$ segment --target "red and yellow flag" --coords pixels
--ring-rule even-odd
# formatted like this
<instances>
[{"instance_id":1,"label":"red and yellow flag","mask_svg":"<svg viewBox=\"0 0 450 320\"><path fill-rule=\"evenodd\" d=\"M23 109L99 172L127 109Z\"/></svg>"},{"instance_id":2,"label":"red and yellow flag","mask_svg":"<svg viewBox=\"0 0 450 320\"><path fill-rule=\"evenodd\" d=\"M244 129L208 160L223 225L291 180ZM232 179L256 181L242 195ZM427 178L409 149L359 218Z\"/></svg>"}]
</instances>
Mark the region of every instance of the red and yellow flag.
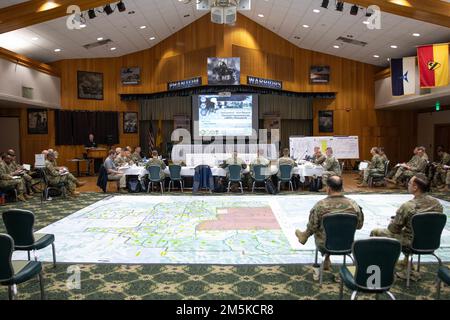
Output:
<instances>
[{"instance_id":1,"label":"red and yellow flag","mask_svg":"<svg viewBox=\"0 0 450 320\"><path fill-rule=\"evenodd\" d=\"M449 83L449 45L448 44L443 44L427 45L418 47L417 50L420 79L420 88L429 88L443 86L447 86Z\"/></svg>"}]
</instances>

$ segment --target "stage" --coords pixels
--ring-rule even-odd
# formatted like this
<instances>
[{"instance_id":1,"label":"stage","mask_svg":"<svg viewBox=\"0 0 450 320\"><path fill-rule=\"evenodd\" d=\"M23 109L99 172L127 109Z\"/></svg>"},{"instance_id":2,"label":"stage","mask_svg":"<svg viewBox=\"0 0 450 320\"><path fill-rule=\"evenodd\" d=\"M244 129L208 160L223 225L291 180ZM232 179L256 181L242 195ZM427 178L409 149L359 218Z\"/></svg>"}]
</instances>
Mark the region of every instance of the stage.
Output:
<instances>
[{"instance_id":1,"label":"stage","mask_svg":"<svg viewBox=\"0 0 450 320\"><path fill-rule=\"evenodd\" d=\"M58 262L73 263L169 264L294 264L298 263L307 264L314 262L314 240L312 236L304 247L299 244L294 234L296 228L305 229L311 207L325 195L293 195L271 196L267 195L175 196L110 196L109 197L94 203L46 227L38 232L54 234ZM358 202L365 214L364 227L356 232L356 239L367 238L372 229L386 226L400 204L412 198L409 194L354 194L348 196ZM445 261L450 261L450 220L442 234L441 249L436 253ZM50 247L39 251L39 260L52 262ZM450 213L450 203L440 200L444 206L447 217ZM25 258L27 254L16 252L13 258Z\"/></svg>"}]
</instances>

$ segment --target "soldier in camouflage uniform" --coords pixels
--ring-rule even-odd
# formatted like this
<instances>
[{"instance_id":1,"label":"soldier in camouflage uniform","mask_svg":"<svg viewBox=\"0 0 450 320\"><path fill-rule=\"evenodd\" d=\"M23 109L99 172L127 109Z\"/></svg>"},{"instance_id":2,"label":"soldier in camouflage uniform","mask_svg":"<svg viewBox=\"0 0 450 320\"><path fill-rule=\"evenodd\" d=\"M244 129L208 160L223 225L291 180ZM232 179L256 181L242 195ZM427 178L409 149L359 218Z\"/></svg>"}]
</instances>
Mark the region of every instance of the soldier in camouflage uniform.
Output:
<instances>
[{"instance_id":1,"label":"soldier in camouflage uniform","mask_svg":"<svg viewBox=\"0 0 450 320\"><path fill-rule=\"evenodd\" d=\"M370 236L387 237L396 238L401 242L403 247L408 247L411 245L413 237L411 223L412 217L417 213L436 212L443 213L443 207L438 200L426 194L429 184L428 180L424 174L417 174L416 176L412 177L408 184L408 189L409 193L414 195L413 199L406 202L398 209L395 216L386 229L373 229Z\"/></svg>"},{"instance_id":2,"label":"soldier in camouflage uniform","mask_svg":"<svg viewBox=\"0 0 450 320\"><path fill-rule=\"evenodd\" d=\"M447 170L445 182L445 186L442 188L439 189L443 192L450 192L450 166L444 166L444 170L445 169Z\"/></svg>"},{"instance_id":3,"label":"soldier in camouflage uniform","mask_svg":"<svg viewBox=\"0 0 450 320\"><path fill-rule=\"evenodd\" d=\"M337 159L333 156L333 151L331 147L326 148L326 159L322 165L324 169L324 171L322 175L323 189L321 190L325 189L328 178L332 176L341 176L341 168L340 164Z\"/></svg>"},{"instance_id":4,"label":"soldier in camouflage uniform","mask_svg":"<svg viewBox=\"0 0 450 320\"><path fill-rule=\"evenodd\" d=\"M424 157L424 149L421 147L417 147L415 150L416 154L407 164L401 163L392 179L385 179L389 182L395 184L399 183L399 182L407 179L408 180L416 174L425 172L427 166L427 162Z\"/></svg>"},{"instance_id":5,"label":"soldier in camouflage uniform","mask_svg":"<svg viewBox=\"0 0 450 320\"><path fill-rule=\"evenodd\" d=\"M317 165L321 165L325 162L326 158L326 156L322 154L322 153L319 147L314 147L314 155L312 156L310 161L315 164Z\"/></svg>"},{"instance_id":6,"label":"soldier in camouflage uniform","mask_svg":"<svg viewBox=\"0 0 450 320\"><path fill-rule=\"evenodd\" d=\"M438 146L437 150L437 154L439 158L438 162L432 164L435 169L434 176L433 174L432 181L433 185L438 187L444 184L446 179L447 171L444 166L449 166L450 164L450 154L444 152L443 146Z\"/></svg>"},{"instance_id":7,"label":"soldier in camouflage uniform","mask_svg":"<svg viewBox=\"0 0 450 320\"><path fill-rule=\"evenodd\" d=\"M261 171L261 173L267 176L270 176L270 169L268 170L265 168L270 168L270 160L264 157L264 150L260 149L257 153L257 157L250 163L250 173L252 178L254 178L255 175L254 174L253 167L256 165L260 165L264 168Z\"/></svg>"},{"instance_id":8,"label":"soldier in camouflage uniform","mask_svg":"<svg viewBox=\"0 0 450 320\"><path fill-rule=\"evenodd\" d=\"M385 163L389 160L386 155L385 152L384 147L378 147L379 153L380 156L384 163Z\"/></svg>"},{"instance_id":9,"label":"soldier in camouflage uniform","mask_svg":"<svg viewBox=\"0 0 450 320\"><path fill-rule=\"evenodd\" d=\"M141 163L143 159L142 160L141 153L141 147L137 146L134 150L134 151L131 156L131 160L136 164Z\"/></svg>"},{"instance_id":10,"label":"soldier in camouflage uniform","mask_svg":"<svg viewBox=\"0 0 450 320\"><path fill-rule=\"evenodd\" d=\"M362 184L358 185L358 187L367 187L368 185L368 180L371 175L376 174L383 174L385 169L385 164L379 154L379 151L377 147L373 147L371 150L372 157L371 161L366 169L363 170L363 179Z\"/></svg>"},{"instance_id":11,"label":"soldier in camouflage uniform","mask_svg":"<svg viewBox=\"0 0 450 320\"><path fill-rule=\"evenodd\" d=\"M162 160L158 158L158 152L155 150L153 150L151 154L152 154L152 158L146 163L145 167L148 171L151 165L152 166L158 166L161 168L160 173L160 178L162 179L166 178L165 177L164 169L166 168L166 164Z\"/></svg>"},{"instance_id":12,"label":"soldier in camouflage uniform","mask_svg":"<svg viewBox=\"0 0 450 320\"><path fill-rule=\"evenodd\" d=\"M297 165L295 161L289 156L289 150L288 148L284 148L283 151L283 156L279 158L278 164L281 165L291 165L292 167L296 167Z\"/></svg>"},{"instance_id":13,"label":"soldier in camouflage uniform","mask_svg":"<svg viewBox=\"0 0 450 320\"><path fill-rule=\"evenodd\" d=\"M0 190L4 191L14 189L17 191L17 195L18 200L22 201L26 201L29 197L25 193L25 187L23 179L14 179L9 170L7 161L12 160L7 154L2 154L0 162Z\"/></svg>"},{"instance_id":14,"label":"soldier in camouflage uniform","mask_svg":"<svg viewBox=\"0 0 450 320\"><path fill-rule=\"evenodd\" d=\"M328 214L345 213L355 214L357 217L357 229L361 229L364 222L364 215L360 206L353 200L346 197L342 194L343 181L341 177L335 175L328 178L327 185L327 191L328 197L316 203L310 212L309 221L307 225L307 229L303 232L297 229L295 233L300 243L305 244L310 236L314 235L316 245L321 254L325 245L325 231L322 224L323 217ZM330 269L331 264L328 256L327 255L324 265L324 269Z\"/></svg>"},{"instance_id":15,"label":"soldier in camouflage uniform","mask_svg":"<svg viewBox=\"0 0 450 320\"><path fill-rule=\"evenodd\" d=\"M16 173L20 172L20 174L24 181L26 187L26 191L31 195L33 194L32 187L32 177L26 173L22 166L19 166L16 162L16 155L14 150L10 149L7 153L12 159L12 160L8 167L11 173Z\"/></svg>"},{"instance_id":16,"label":"soldier in camouflage uniform","mask_svg":"<svg viewBox=\"0 0 450 320\"><path fill-rule=\"evenodd\" d=\"M75 191L76 187L83 186L86 182L79 182L72 174L68 172L64 172L59 168L57 166L54 152L49 151L47 155L47 159L45 162L45 172L48 182L50 186L55 186L63 182L70 195L74 196L78 196L79 192Z\"/></svg>"}]
</instances>

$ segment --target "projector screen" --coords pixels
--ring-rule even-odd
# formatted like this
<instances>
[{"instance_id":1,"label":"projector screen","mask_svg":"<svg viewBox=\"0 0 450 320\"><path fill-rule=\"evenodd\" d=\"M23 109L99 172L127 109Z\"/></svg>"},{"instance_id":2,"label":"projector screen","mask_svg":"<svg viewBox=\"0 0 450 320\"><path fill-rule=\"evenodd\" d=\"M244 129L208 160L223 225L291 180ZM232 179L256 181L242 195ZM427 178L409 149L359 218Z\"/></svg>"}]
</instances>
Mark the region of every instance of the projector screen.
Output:
<instances>
[{"instance_id":1,"label":"projector screen","mask_svg":"<svg viewBox=\"0 0 450 320\"><path fill-rule=\"evenodd\" d=\"M200 140L204 137L216 137L220 136L229 137L248 137L256 139L258 127L258 96L250 94L234 94L230 96L216 95L201 95L193 96L193 101L194 139Z\"/></svg>"}]
</instances>

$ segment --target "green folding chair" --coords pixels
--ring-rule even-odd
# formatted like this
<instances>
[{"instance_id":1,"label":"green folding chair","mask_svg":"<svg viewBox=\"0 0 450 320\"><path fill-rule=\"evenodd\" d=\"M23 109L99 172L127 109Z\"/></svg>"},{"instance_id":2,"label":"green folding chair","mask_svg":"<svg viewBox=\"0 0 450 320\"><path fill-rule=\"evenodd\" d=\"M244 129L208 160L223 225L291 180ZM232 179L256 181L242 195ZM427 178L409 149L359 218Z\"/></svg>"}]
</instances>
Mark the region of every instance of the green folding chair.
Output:
<instances>
[{"instance_id":1,"label":"green folding chair","mask_svg":"<svg viewBox=\"0 0 450 320\"><path fill-rule=\"evenodd\" d=\"M243 188L241 177L241 168L243 168L239 165L233 164L228 166L229 172L229 176L228 181L229 179L227 191L229 194L230 190L230 187L232 182L236 182L239 183L240 187L241 193L244 193Z\"/></svg>"}]
</instances>

